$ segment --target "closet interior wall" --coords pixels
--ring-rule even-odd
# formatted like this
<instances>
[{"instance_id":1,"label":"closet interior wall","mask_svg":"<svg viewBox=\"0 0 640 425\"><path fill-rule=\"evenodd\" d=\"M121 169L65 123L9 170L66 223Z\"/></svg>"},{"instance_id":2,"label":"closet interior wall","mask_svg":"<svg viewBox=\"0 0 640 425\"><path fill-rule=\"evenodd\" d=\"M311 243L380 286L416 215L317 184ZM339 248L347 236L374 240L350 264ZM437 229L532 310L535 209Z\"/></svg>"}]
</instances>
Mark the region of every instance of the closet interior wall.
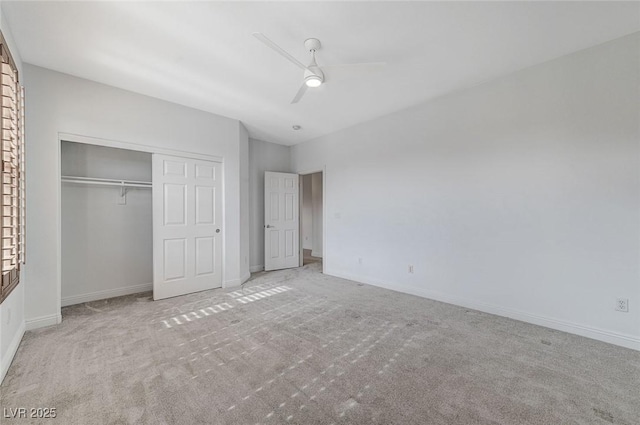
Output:
<instances>
[{"instance_id":1,"label":"closet interior wall","mask_svg":"<svg viewBox=\"0 0 640 425\"><path fill-rule=\"evenodd\" d=\"M151 290L153 281L152 258L152 200L150 188L127 188L124 198L122 188L115 185L106 185L65 182L63 177L62 190L62 306L69 305ZM148 153L62 141L61 146L61 176L151 182L152 155Z\"/></svg>"}]
</instances>

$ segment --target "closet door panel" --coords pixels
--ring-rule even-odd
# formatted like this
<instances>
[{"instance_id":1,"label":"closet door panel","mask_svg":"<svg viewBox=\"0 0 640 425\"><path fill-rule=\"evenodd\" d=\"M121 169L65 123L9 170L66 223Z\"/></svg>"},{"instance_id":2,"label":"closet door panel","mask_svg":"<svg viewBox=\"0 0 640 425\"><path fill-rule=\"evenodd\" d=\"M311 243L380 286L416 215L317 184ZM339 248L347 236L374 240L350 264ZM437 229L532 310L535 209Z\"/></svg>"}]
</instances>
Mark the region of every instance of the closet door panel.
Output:
<instances>
[{"instance_id":1,"label":"closet door panel","mask_svg":"<svg viewBox=\"0 0 640 425\"><path fill-rule=\"evenodd\" d=\"M196 204L196 224L201 225L213 225L215 222L215 208L214 210L215 202L214 200L215 196L215 187L206 187L198 186L195 188Z\"/></svg>"},{"instance_id":2,"label":"closet door panel","mask_svg":"<svg viewBox=\"0 0 640 425\"><path fill-rule=\"evenodd\" d=\"M215 242L213 237L204 237L202 238L197 238L195 242L196 244L196 275L201 276L207 274L215 273Z\"/></svg>"},{"instance_id":3,"label":"closet door panel","mask_svg":"<svg viewBox=\"0 0 640 425\"><path fill-rule=\"evenodd\" d=\"M187 249L186 247L187 243L186 239L166 239L164 243L163 257L164 261L164 272L163 279L167 282L179 279L184 279L186 276L185 272L186 270L186 253Z\"/></svg>"},{"instance_id":4,"label":"closet door panel","mask_svg":"<svg viewBox=\"0 0 640 425\"><path fill-rule=\"evenodd\" d=\"M215 167L213 167L203 164L196 164L195 167L196 178L199 179L214 180L215 178Z\"/></svg>"},{"instance_id":5,"label":"closet door panel","mask_svg":"<svg viewBox=\"0 0 640 425\"><path fill-rule=\"evenodd\" d=\"M220 220L222 210L221 163L154 154L153 160L154 272L154 300L215 288L222 286L222 272L221 268L222 250L222 228Z\"/></svg>"},{"instance_id":6,"label":"closet door panel","mask_svg":"<svg viewBox=\"0 0 640 425\"><path fill-rule=\"evenodd\" d=\"M163 163L163 175L168 176L187 177L186 172L187 168L187 164L183 161L177 160L179 161L174 161L167 159Z\"/></svg>"},{"instance_id":7,"label":"closet door panel","mask_svg":"<svg viewBox=\"0 0 640 425\"><path fill-rule=\"evenodd\" d=\"M187 194L186 185L172 184L164 184L164 203L163 207L164 223L166 225L186 225L186 212Z\"/></svg>"}]
</instances>

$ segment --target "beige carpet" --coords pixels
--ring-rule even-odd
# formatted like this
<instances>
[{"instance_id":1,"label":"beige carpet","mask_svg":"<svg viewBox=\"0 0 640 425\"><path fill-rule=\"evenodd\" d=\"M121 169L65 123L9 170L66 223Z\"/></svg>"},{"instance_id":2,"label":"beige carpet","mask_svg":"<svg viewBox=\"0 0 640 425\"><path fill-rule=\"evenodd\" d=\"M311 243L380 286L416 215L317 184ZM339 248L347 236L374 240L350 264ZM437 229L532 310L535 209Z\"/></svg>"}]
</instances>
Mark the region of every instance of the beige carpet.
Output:
<instances>
[{"instance_id":1,"label":"beige carpet","mask_svg":"<svg viewBox=\"0 0 640 425\"><path fill-rule=\"evenodd\" d=\"M300 269L256 274L243 291L217 290L156 302L143 294L64 308L62 325L28 332L1 388L1 408L57 408L57 419L40 420L0 418L2 425L33 423L86 424L393 424L640 424L640 353L599 342L495 316L335 278L320 274L318 262Z\"/></svg>"}]
</instances>

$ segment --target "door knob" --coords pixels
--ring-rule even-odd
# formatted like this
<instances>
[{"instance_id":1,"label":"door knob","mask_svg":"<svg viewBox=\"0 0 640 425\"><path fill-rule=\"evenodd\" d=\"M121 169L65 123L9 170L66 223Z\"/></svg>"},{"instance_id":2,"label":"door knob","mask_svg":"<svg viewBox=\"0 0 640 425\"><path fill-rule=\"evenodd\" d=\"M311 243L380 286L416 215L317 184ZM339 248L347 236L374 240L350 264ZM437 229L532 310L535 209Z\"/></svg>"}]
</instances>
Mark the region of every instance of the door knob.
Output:
<instances>
[{"instance_id":1,"label":"door knob","mask_svg":"<svg viewBox=\"0 0 640 425\"><path fill-rule=\"evenodd\" d=\"M216 233L220 233L221 230L220 229L216 229Z\"/></svg>"},{"instance_id":2,"label":"door knob","mask_svg":"<svg viewBox=\"0 0 640 425\"><path fill-rule=\"evenodd\" d=\"M272 228L276 226L266 225L265 224L265 228Z\"/></svg>"}]
</instances>

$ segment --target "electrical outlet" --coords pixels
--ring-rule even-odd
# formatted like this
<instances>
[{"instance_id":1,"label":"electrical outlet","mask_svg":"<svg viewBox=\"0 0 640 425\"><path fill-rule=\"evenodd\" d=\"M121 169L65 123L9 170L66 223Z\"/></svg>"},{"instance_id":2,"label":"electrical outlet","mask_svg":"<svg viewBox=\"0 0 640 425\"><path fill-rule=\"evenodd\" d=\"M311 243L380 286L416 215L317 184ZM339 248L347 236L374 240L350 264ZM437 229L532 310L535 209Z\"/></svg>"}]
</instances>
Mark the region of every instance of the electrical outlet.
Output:
<instances>
[{"instance_id":1,"label":"electrical outlet","mask_svg":"<svg viewBox=\"0 0 640 425\"><path fill-rule=\"evenodd\" d=\"M409 265L408 268L408 273L413 274L414 272L414 267L413 265Z\"/></svg>"},{"instance_id":2,"label":"electrical outlet","mask_svg":"<svg viewBox=\"0 0 640 425\"><path fill-rule=\"evenodd\" d=\"M624 312L628 312L628 299L626 298L617 298L616 301L615 310L617 311Z\"/></svg>"}]
</instances>

